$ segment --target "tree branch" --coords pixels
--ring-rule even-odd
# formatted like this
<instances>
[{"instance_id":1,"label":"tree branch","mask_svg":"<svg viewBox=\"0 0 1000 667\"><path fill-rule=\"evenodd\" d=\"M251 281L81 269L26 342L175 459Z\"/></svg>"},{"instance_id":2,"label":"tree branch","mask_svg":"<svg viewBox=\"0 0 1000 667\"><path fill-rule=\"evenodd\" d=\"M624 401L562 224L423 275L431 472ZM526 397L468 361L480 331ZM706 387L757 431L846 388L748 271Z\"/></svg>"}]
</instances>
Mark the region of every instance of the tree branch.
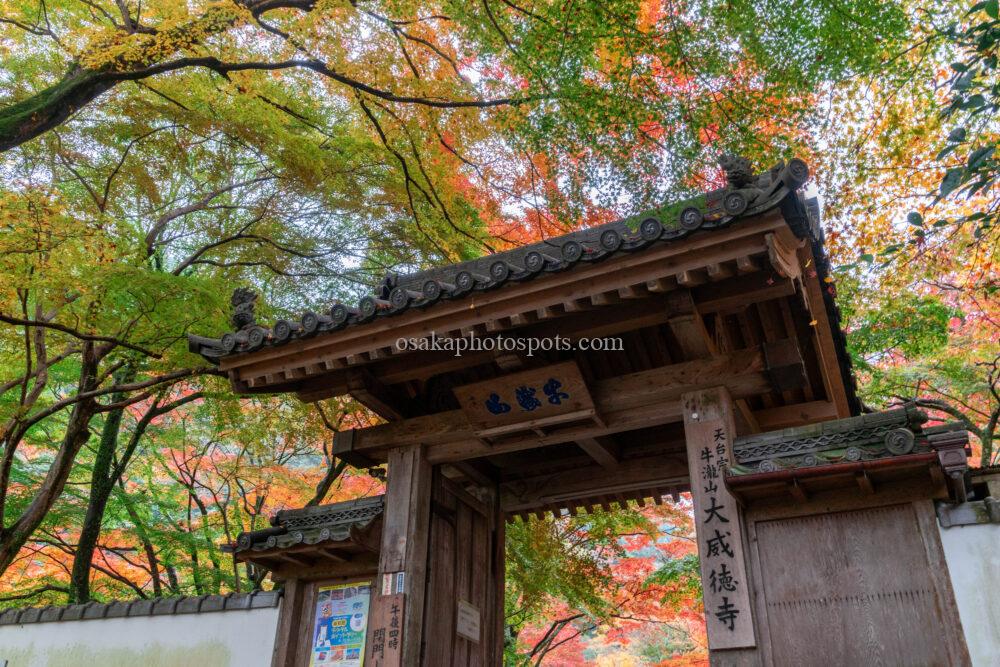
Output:
<instances>
[{"instance_id":1,"label":"tree branch","mask_svg":"<svg viewBox=\"0 0 1000 667\"><path fill-rule=\"evenodd\" d=\"M39 320L33 320L15 317L0 313L0 322L21 326L45 328L62 332L84 341L104 342L136 351L153 358L160 359L162 355L142 347L114 337L90 334L86 334L71 327L54 322L50 322Z\"/></svg>"}]
</instances>

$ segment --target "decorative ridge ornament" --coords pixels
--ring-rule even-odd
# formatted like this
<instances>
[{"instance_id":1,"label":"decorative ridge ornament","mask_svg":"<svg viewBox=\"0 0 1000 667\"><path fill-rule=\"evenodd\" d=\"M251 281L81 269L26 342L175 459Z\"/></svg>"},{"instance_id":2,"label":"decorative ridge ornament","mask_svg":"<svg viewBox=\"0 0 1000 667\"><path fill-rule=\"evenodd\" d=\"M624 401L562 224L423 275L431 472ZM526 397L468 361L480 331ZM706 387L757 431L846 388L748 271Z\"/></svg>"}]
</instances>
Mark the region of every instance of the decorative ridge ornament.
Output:
<instances>
[{"instance_id":1,"label":"decorative ridge ornament","mask_svg":"<svg viewBox=\"0 0 1000 667\"><path fill-rule=\"evenodd\" d=\"M720 159L719 163L724 172L726 177L727 185L730 189L739 189L747 186L756 181L750 160L742 156L731 154L723 154Z\"/></svg>"},{"instance_id":2,"label":"decorative ridge ornament","mask_svg":"<svg viewBox=\"0 0 1000 667\"><path fill-rule=\"evenodd\" d=\"M249 328L256 324L254 309L258 294L254 291L250 289L241 287L234 290L231 296L231 303L233 310L231 321L234 327L237 331Z\"/></svg>"}]
</instances>

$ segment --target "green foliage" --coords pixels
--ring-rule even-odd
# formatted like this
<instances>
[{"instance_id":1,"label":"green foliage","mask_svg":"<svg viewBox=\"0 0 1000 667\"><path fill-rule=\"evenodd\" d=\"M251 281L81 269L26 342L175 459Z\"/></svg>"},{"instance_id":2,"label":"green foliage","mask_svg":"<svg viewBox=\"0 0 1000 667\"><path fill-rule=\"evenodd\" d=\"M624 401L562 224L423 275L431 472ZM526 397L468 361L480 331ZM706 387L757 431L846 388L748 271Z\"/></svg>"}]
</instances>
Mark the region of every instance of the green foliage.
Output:
<instances>
[{"instance_id":1,"label":"green foliage","mask_svg":"<svg viewBox=\"0 0 1000 667\"><path fill-rule=\"evenodd\" d=\"M997 15L997 2L987 1L974 4L961 22L949 24L940 34L954 47L958 57L951 65L949 82L951 97L940 113L950 131L936 159L946 166L934 199L934 203L988 196L994 191L1000 171L1000 161L996 156L998 129L994 118L1000 107L997 48L1000 38L1000 20ZM973 243L983 240L988 246L995 237L1000 209L995 195L991 201L970 211L963 211L951 217L942 217L928 226L918 214L910 221L915 227L912 242L921 243L928 234L952 233L954 227L970 226ZM991 294L996 292L997 284L988 285Z\"/></svg>"},{"instance_id":2,"label":"green foliage","mask_svg":"<svg viewBox=\"0 0 1000 667\"><path fill-rule=\"evenodd\" d=\"M697 554L692 554L679 558L672 558L667 560L647 578L647 585L659 586L664 588L665 592L660 601L665 605L679 605L684 601L692 599L701 599L702 591L700 573L700 562Z\"/></svg>"},{"instance_id":3,"label":"green foliage","mask_svg":"<svg viewBox=\"0 0 1000 667\"><path fill-rule=\"evenodd\" d=\"M614 512L594 512L587 516L517 522L508 525L507 533L506 588L505 608L508 623L518 629L551 605L558 604L581 611L594 618L605 617L612 609L608 593L613 581L611 564L626 553L620 539L624 535L639 533L653 534L656 528L635 510L621 510Z\"/></svg>"},{"instance_id":4,"label":"green foliage","mask_svg":"<svg viewBox=\"0 0 1000 667\"><path fill-rule=\"evenodd\" d=\"M902 295L854 319L849 336L849 346L856 364L862 369L871 371L879 361L884 361L887 355L896 354L912 359L931 355L941 350L947 345L949 334L948 329L951 318L960 316L960 312L932 296Z\"/></svg>"}]
</instances>

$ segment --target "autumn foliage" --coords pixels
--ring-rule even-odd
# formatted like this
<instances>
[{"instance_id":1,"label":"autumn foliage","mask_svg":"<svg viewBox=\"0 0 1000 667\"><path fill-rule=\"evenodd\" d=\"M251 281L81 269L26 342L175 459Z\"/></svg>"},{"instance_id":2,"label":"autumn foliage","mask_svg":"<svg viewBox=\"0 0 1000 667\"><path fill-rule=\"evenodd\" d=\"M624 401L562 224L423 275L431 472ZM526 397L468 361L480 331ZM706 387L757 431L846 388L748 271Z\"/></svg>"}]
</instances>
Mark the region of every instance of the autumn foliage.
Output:
<instances>
[{"instance_id":1,"label":"autumn foliage","mask_svg":"<svg viewBox=\"0 0 1000 667\"><path fill-rule=\"evenodd\" d=\"M334 399L309 407L284 397L235 398L217 370L186 350L185 335L226 330L229 292L236 286L257 288L261 321L326 308L335 300L355 301L386 275L474 257L618 218L719 185L719 154L740 152L762 169L793 154L810 162L823 210L827 249L838 268L827 288L838 295L864 400L875 409L914 399L940 419L961 419L973 434L980 464L996 463L1000 402L996 129L997 4L858 0L831 3L635 0L423 2L404 0L0 0L0 601L13 605L218 592L271 586L264 573L235 563L219 546L282 509L379 493L381 481L330 456L332 432L374 419L355 403ZM706 648L688 500L661 505L511 525L508 542L507 659L511 664L704 665Z\"/></svg>"}]
</instances>

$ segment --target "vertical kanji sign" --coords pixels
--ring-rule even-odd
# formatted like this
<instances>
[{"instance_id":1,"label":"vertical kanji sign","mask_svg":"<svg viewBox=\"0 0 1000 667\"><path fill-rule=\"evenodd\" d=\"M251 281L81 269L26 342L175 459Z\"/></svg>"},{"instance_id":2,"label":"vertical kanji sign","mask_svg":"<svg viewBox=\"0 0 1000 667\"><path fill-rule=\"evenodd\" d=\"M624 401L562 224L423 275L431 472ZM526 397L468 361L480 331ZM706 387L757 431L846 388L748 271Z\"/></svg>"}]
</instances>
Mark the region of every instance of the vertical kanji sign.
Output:
<instances>
[{"instance_id":1,"label":"vertical kanji sign","mask_svg":"<svg viewBox=\"0 0 1000 667\"><path fill-rule=\"evenodd\" d=\"M380 596L370 620L368 658L364 663L373 667L402 667L402 643L404 604L404 594L398 593Z\"/></svg>"},{"instance_id":2,"label":"vertical kanji sign","mask_svg":"<svg viewBox=\"0 0 1000 667\"><path fill-rule=\"evenodd\" d=\"M683 395L685 432L700 563L708 637L710 650L752 647L756 646L750 602L749 585L742 543L742 519L736 500L729 492L724 482L725 469L730 464L733 440L735 436L731 397L725 388L716 388Z\"/></svg>"}]
</instances>

